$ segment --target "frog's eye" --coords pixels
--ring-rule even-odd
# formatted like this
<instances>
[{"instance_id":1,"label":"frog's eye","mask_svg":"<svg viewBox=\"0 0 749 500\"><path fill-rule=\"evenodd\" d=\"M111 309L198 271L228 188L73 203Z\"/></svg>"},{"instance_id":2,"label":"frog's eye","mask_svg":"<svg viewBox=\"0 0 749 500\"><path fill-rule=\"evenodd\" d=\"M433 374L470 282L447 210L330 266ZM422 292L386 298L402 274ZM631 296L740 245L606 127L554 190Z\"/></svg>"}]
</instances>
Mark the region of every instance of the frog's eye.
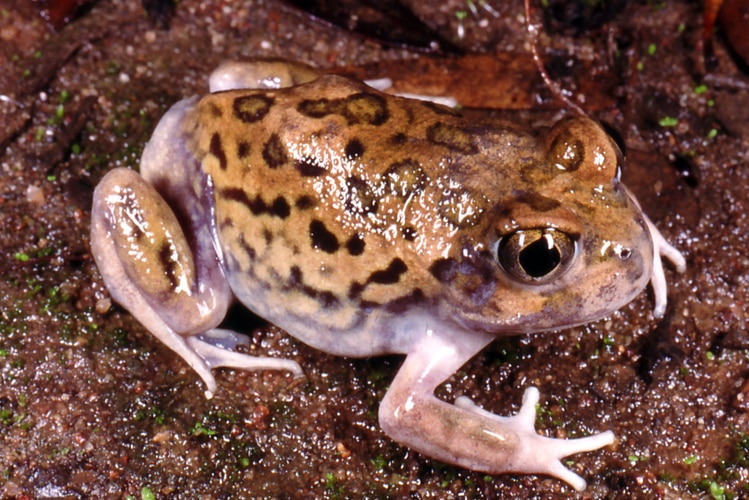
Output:
<instances>
[{"instance_id":1,"label":"frog's eye","mask_svg":"<svg viewBox=\"0 0 749 500\"><path fill-rule=\"evenodd\" d=\"M571 266L576 254L576 240L564 232L550 228L519 230L504 236L498 241L496 260L508 274L519 282L531 284L542 284L562 275Z\"/></svg>"}]
</instances>

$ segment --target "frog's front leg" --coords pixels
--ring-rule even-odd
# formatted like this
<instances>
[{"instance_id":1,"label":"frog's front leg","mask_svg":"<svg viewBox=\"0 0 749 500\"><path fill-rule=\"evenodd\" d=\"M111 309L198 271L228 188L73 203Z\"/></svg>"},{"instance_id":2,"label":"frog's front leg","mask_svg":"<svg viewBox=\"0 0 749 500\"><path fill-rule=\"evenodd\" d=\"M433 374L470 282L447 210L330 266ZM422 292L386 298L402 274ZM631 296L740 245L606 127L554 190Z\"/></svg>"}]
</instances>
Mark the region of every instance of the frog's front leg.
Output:
<instances>
[{"instance_id":1,"label":"frog's front leg","mask_svg":"<svg viewBox=\"0 0 749 500\"><path fill-rule=\"evenodd\" d=\"M565 481L578 491L585 489L585 480L565 467L560 461L564 457L581 452L595 450L612 443L615 435L610 431L579 439L563 440L541 436L535 433L535 405L538 400L538 391L532 387L526 390L521 408L517 415L510 417L501 417L480 409L467 398L458 398L454 405L437 399L434 394L434 389L492 340L493 336L472 332L442 332L428 328L425 335L413 346L380 406L379 419L383 430L394 439L410 448L442 461L492 474L512 472L550 475Z\"/></svg>"},{"instance_id":2,"label":"frog's front leg","mask_svg":"<svg viewBox=\"0 0 749 500\"><path fill-rule=\"evenodd\" d=\"M211 398L217 386L210 369L221 366L242 369L279 369L301 374L301 368L294 361L255 357L230 351L237 343L246 343L246 338L230 331L215 329L226 313L232 294L210 241L205 238L195 238L191 247L173 211L153 187L132 170L120 168L109 172L95 189L92 212L91 247L95 261L113 298L136 317L149 331L186 361L199 375L207 386L206 396Z\"/></svg>"}]
</instances>

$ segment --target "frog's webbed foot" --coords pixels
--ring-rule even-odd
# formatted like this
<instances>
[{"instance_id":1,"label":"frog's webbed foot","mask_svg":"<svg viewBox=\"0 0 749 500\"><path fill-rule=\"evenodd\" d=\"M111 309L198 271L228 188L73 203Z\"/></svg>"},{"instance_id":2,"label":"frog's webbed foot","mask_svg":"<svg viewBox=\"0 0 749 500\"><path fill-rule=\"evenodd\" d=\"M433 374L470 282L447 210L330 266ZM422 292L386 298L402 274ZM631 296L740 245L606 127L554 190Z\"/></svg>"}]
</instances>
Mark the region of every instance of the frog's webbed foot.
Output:
<instances>
[{"instance_id":1,"label":"frog's webbed foot","mask_svg":"<svg viewBox=\"0 0 749 500\"><path fill-rule=\"evenodd\" d=\"M529 387L524 394L521 408L516 415L507 417L500 416L484 410L476 405L467 397L463 396L456 399L454 405L460 408L477 414L485 418L496 422L509 431L514 432L520 439L520 446L524 451L517 453L523 456L523 461L532 462L534 468L537 472L558 478L566 482L579 492L586 488L586 481L563 465L560 459L578 453L596 450L613 443L615 439L613 432L609 431L577 439L557 439L538 435L535 430L536 406L539 400L539 391L534 387Z\"/></svg>"},{"instance_id":2,"label":"frog's webbed foot","mask_svg":"<svg viewBox=\"0 0 749 500\"><path fill-rule=\"evenodd\" d=\"M663 268L662 258L664 258L673 264L677 272L682 273L686 270L686 262L684 257L676 248L669 244L648 216L643 213L643 216L652 239L654 248L653 267L650 281L653 291L655 302L653 314L655 318L662 318L665 313L667 304L667 286L665 274Z\"/></svg>"},{"instance_id":3,"label":"frog's webbed foot","mask_svg":"<svg viewBox=\"0 0 749 500\"><path fill-rule=\"evenodd\" d=\"M426 334L410 347L406 359L381 403L379 413L380 426L389 436L412 449L444 462L491 474L511 473L544 474L564 480L577 490L583 489L586 484L582 478L566 468L560 461L563 457L600 448L614 442L614 433L607 432L579 439L568 440L554 439L536 434L534 426L536 405L539 395L534 387L526 391L521 409L517 415L509 417L498 416L479 408L466 397L458 398L453 405L434 396L435 388L494 338L489 335L463 330L457 335L455 331L444 332L427 325Z\"/></svg>"}]
</instances>

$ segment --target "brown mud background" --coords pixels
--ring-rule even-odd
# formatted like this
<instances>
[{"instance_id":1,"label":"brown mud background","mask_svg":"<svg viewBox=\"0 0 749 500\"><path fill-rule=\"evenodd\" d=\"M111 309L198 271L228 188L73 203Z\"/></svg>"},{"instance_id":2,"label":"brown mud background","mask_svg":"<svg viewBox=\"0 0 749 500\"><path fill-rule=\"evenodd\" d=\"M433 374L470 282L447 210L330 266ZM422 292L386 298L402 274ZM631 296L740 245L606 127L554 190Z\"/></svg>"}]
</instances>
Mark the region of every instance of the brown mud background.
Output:
<instances>
[{"instance_id":1,"label":"brown mud background","mask_svg":"<svg viewBox=\"0 0 749 500\"><path fill-rule=\"evenodd\" d=\"M701 52L702 4L693 1L609 2L612 11L553 14L555 3L535 13L546 20L540 36L541 54L554 78L591 114L612 124L627 142L628 167L623 177L668 239L687 256L688 271L680 276L668 267L669 307L664 320L654 320L649 291L604 321L560 332L499 339L440 388L439 395L450 401L462 393L499 415L516 411L524 388L536 384L542 393L537 428L547 435L572 438L611 428L619 439L612 447L571 457L568 465L590 482L580 495L556 479L524 475L488 476L435 462L394 443L380 431L376 418L377 406L400 363L398 356L359 360L337 358L316 351L237 308L228 320L251 337L252 352L299 360L307 379L297 383L283 373L219 371L217 396L208 402L196 374L117 306L112 305L87 248L91 193L98 180L115 165L136 167L142 148L161 115L179 98L207 91L207 75L226 59L278 56L360 75L391 76L402 89L456 95L465 106L503 108L476 112L540 125L566 113L541 82L531 62L520 2L490 2L498 16L478 5L475 16L463 1L407 2L422 21L465 52L450 57L383 44L311 18L308 14L277 1L179 1L171 18L148 15L138 2L103 0L88 5L54 32L39 15L39 3L0 1L0 496L24 498L226 498L736 498L749 495L749 335L747 331L749 210L749 75L719 31L714 40L715 59L706 65Z\"/></svg>"}]
</instances>

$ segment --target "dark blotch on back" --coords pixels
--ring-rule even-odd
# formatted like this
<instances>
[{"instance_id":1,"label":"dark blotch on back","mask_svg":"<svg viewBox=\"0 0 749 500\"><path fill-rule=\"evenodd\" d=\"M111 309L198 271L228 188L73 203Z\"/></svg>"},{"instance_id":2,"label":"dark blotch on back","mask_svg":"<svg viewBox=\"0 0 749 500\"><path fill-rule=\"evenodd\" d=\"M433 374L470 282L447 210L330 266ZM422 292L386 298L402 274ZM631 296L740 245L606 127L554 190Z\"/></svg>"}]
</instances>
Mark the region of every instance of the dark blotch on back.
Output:
<instances>
[{"instance_id":1,"label":"dark blotch on back","mask_svg":"<svg viewBox=\"0 0 749 500\"><path fill-rule=\"evenodd\" d=\"M401 231L403 238L407 241L414 241L418 233L416 229L411 226L404 226Z\"/></svg>"},{"instance_id":2,"label":"dark blotch on back","mask_svg":"<svg viewBox=\"0 0 749 500\"><path fill-rule=\"evenodd\" d=\"M344 153L346 158L350 160L357 159L362 157L365 151L365 147L359 139L355 138L349 141L345 147Z\"/></svg>"},{"instance_id":3,"label":"dark blotch on back","mask_svg":"<svg viewBox=\"0 0 749 500\"><path fill-rule=\"evenodd\" d=\"M400 145L404 144L408 140L408 136L404 133L400 132L390 137L390 142L394 145Z\"/></svg>"},{"instance_id":4,"label":"dark blotch on back","mask_svg":"<svg viewBox=\"0 0 749 500\"><path fill-rule=\"evenodd\" d=\"M300 210L305 210L310 209L316 206L317 202L315 198L307 195L303 195L297 198L294 206Z\"/></svg>"},{"instance_id":5,"label":"dark blotch on back","mask_svg":"<svg viewBox=\"0 0 749 500\"><path fill-rule=\"evenodd\" d=\"M392 284L398 283L402 274L407 273L408 268L404 261L396 257L390 263L386 269L373 272L367 280L367 283Z\"/></svg>"},{"instance_id":6,"label":"dark blotch on back","mask_svg":"<svg viewBox=\"0 0 749 500\"><path fill-rule=\"evenodd\" d=\"M460 152L464 154L474 154L478 153L478 148L473 142L471 135L459 127L452 125L439 122L428 127L426 134L428 140L432 142Z\"/></svg>"},{"instance_id":7,"label":"dark blotch on back","mask_svg":"<svg viewBox=\"0 0 749 500\"><path fill-rule=\"evenodd\" d=\"M280 167L287 163L288 159L288 156L285 145L278 135L275 132L264 145L262 154L265 161L270 168L275 169Z\"/></svg>"},{"instance_id":8,"label":"dark blotch on back","mask_svg":"<svg viewBox=\"0 0 749 500\"><path fill-rule=\"evenodd\" d=\"M287 218L290 214L290 206L286 199L282 196L278 196L273 202L270 208L270 213L282 219Z\"/></svg>"},{"instance_id":9,"label":"dark blotch on back","mask_svg":"<svg viewBox=\"0 0 749 500\"><path fill-rule=\"evenodd\" d=\"M315 158L303 158L295 161L294 166L301 175L305 177L316 177L326 174L327 170L324 166L320 166L318 162Z\"/></svg>"},{"instance_id":10,"label":"dark blotch on back","mask_svg":"<svg viewBox=\"0 0 749 500\"><path fill-rule=\"evenodd\" d=\"M235 116L244 123L254 123L263 119L267 114L273 104L273 98L265 95L247 95L236 98L233 103L233 111Z\"/></svg>"},{"instance_id":11,"label":"dark blotch on back","mask_svg":"<svg viewBox=\"0 0 749 500\"><path fill-rule=\"evenodd\" d=\"M362 123L379 126L385 123L389 117L389 113L387 107L387 102L383 96L371 93L357 93L346 98L342 113L350 125Z\"/></svg>"},{"instance_id":12,"label":"dark blotch on back","mask_svg":"<svg viewBox=\"0 0 749 500\"><path fill-rule=\"evenodd\" d=\"M214 133L211 138L209 149L209 152L218 159L221 170L226 170L227 166L227 158L224 150L222 144L220 135L218 133Z\"/></svg>"},{"instance_id":13,"label":"dark blotch on back","mask_svg":"<svg viewBox=\"0 0 749 500\"><path fill-rule=\"evenodd\" d=\"M404 198L422 192L428 182L428 177L417 161L407 157L407 159L393 164L384 172L383 177L390 191L395 195Z\"/></svg>"},{"instance_id":14,"label":"dark blotch on back","mask_svg":"<svg viewBox=\"0 0 749 500\"><path fill-rule=\"evenodd\" d=\"M299 103L296 110L301 114L313 118L321 118L330 114L336 113L337 105L337 100L332 101L328 99L324 98L323 99L311 100L304 100Z\"/></svg>"},{"instance_id":15,"label":"dark blotch on back","mask_svg":"<svg viewBox=\"0 0 749 500\"><path fill-rule=\"evenodd\" d=\"M336 236L328 230L323 222L319 220L313 220L310 224L310 235L313 248L321 250L327 253L334 253L339 249L340 245Z\"/></svg>"},{"instance_id":16,"label":"dark blotch on back","mask_svg":"<svg viewBox=\"0 0 749 500\"><path fill-rule=\"evenodd\" d=\"M347 190L345 204L346 210L349 212L363 215L364 214L377 212L379 201L378 195L373 190L371 184L355 176L352 176L346 179Z\"/></svg>"},{"instance_id":17,"label":"dark blotch on back","mask_svg":"<svg viewBox=\"0 0 749 500\"><path fill-rule=\"evenodd\" d=\"M241 159L245 159L249 157L251 150L251 146L249 142L240 139L237 143L237 156Z\"/></svg>"},{"instance_id":18,"label":"dark blotch on back","mask_svg":"<svg viewBox=\"0 0 749 500\"><path fill-rule=\"evenodd\" d=\"M262 199L260 195L256 195L254 198L250 198L246 192L240 188L225 188L220 191L221 197L227 200L239 202L247 207L253 215L261 215L266 214L278 217L284 219L290 215L291 208L288 202L283 196L279 196L269 205Z\"/></svg>"},{"instance_id":19,"label":"dark blotch on back","mask_svg":"<svg viewBox=\"0 0 749 500\"><path fill-rule=\"evenodd\" d=\"M365 242L362 236L357 233L347 240L346 244L346 248L349 254L353 256L361 255L364 251L365 247Z\"/></svg>"},{"instance_id":20,"label":"dark blotch on back","mask_svg":"<svg viewBox=\"0 0 749 500\"><path fill-rule=\"evenodd\" d=\"M322 118L329 115L338 115L344 117L349 125L361 124L382 125L388 120L389 116L386 99L381 95L365 92L359 92L342 99L327 99L305 100L300 102L297 107L297 111L301 114L313 118Z\"/></svg>"}]
</instances>

